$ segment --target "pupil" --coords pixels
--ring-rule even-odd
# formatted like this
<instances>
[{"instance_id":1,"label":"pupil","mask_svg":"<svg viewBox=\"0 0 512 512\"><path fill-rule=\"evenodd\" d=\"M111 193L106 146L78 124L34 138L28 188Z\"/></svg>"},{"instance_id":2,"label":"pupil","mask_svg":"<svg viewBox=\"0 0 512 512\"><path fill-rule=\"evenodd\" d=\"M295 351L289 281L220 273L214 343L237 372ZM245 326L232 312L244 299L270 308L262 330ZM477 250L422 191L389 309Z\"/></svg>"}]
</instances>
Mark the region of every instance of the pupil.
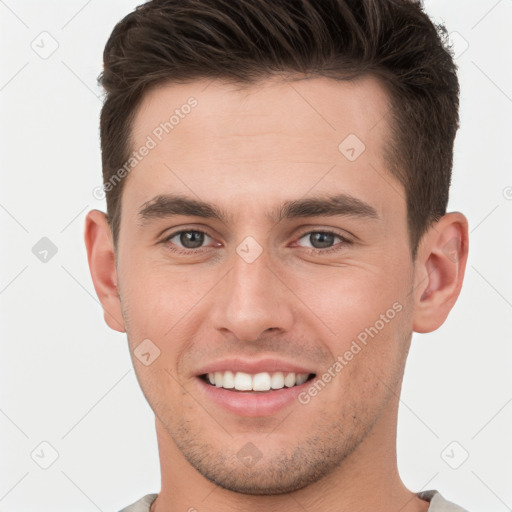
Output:
<instances>
[{"instance_id":1,"label":"pupil","mask_svg":"<svg viewBox=\"0 0 512 512\"><path fill-rule=\"evenodd\" d=\"M314 248L323 248L331 246L333 242L334 236L333 234L316 232L318 233L311 234L310 236L310 240ZM320 246L315 245L316 242L319 242Z\"/></svg>"},{"instance_id":2,"label":"pupil","mask_svg":"<svg viewBox=\"0 0 512 512\"><path fill-rule=\"evenodd\" d=\"M180 241L184 247L189 248L196 248L200 247L204 241L204 233L192 231L189 232L185 232L181 233L180 237Z\"/></svg>"}]
</instances>

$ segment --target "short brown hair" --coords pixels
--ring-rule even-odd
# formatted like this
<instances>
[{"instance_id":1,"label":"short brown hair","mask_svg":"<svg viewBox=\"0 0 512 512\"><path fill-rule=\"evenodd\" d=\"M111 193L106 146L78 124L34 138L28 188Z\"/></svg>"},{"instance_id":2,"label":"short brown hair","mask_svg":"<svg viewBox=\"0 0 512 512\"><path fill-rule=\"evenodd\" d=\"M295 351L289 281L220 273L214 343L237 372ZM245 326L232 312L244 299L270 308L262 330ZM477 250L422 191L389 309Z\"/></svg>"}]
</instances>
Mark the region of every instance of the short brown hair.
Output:
<instances>
[{"instance_id":1,"label":"short brown hair","mask_svg":"<svg viewBox=\"0 0 512 512\"><path fill-rule=\"evenodd\" d=\"M195 79L216 78L243 84L251 84L270 76L291 73L346 80L366 75L376 76L385 85L390 97L391 108L388 122L391 135L385 158L390 171L405 187L411 249L414 258L420 238L432 223L446 213L451 177L454 138L459 125L459 85L445 27L430 20L420 3L412 0L253 0L152 0L139 6L116 25L104 49L104 70L97 79L107 92L100 121L103 179L105 185L127 161L131 152L131 127L137 107L148 89L164 82L185 83ZM106 188L107 214L115 245L118 240L123 180L117 186Z\"/></svg>"}]
</instances>

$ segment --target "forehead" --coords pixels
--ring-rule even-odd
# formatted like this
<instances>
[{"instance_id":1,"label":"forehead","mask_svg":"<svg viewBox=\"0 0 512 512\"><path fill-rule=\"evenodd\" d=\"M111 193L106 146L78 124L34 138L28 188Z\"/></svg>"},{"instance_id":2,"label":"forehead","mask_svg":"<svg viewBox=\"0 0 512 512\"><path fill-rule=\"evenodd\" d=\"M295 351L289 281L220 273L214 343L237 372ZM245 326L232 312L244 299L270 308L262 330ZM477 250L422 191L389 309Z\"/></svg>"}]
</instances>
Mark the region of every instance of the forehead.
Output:
<instances>
[{"instance_id":1,"label":"forehead","mask_svg":"<svg viewBox=\"0 0 512 512\"><path fill-rule=\"evenodd\" d=\"M145 95L134 117L132 128L132 151L139 152L145 146L151 147L130 171L126 186L132 205L139 206L157 194L174 191L223 202L226 207L231 199L239 198L247 208L259 198L259 202L279 202L285 196L290 199L304 196L310 190L323 193L331 192L333 188L369 198L378 209L389 200L396 202L404 199L396 194L397 182L391 198L382 177L392 182L392 177L387 171L383 156L388 134L387 115L390 107L388 95L381 83L372 76L350 81L316 78L294 80L273 78L242 87L219 80L199 80L186 84L167 83L154 88Z\"/></svg>"},{"instance_id":2,"label":"forehead","mask_svg":"<svg viewBox=\"0 0 512 512\"><path fill-rule=\"evenodd\" d=\"M301 142L310 141L308 149L310 154L315 143L326 138L335 142L352 132L364 141L383 132L387 129L384 119L389 109L389 98L381 82L376 77L366 76L351 81L335 80L323 77L309 78L271 78L252 84L237 85L219 80L199 80L186 84L165 83L150 89L144 96L136 112L132 126L132 141L136 147L142 144L148 134L162 135L170 146L178 135L204 136L209 138L241 135L246 137L270 134L294 135L302 138ZM173 127L160 127L168 121ZM191 98L196 105L190 108Z\"/></svg>"}]
</instances>

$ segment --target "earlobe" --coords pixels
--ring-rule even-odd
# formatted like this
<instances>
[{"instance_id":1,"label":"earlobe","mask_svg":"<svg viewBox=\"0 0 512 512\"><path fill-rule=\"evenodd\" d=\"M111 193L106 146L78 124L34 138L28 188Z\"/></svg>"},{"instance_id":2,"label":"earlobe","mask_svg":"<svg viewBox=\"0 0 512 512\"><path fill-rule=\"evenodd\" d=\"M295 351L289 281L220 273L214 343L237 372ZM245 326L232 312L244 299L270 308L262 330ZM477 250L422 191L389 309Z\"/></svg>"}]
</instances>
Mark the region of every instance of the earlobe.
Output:
<instances>
[{"instance_id":1,"label":"earlobe","mask_svg":"<svg viewBox=\"0 0 512 512\"><path fill-rule=\"evenodd\" d=\"M110 229L105 213L97 210L91 210L86 217L84 238L88 256L88 261L91 274L96 293L103 307L105 322L114 330L125 333L125 329L117 283L117 275L112 237Z\"/></svg>"},{"instance_id":2,"label":"earlobe","mask_svg":"<svg viewBox=\"0 0 512 512\"><path fill-rule=\"evenodd\" d=\"M416 282L415 287L415 310L413 327L414 331L421 333L432 332L443 324L459 295L462 286L468 253L468 224L465 216L457 212L445 215L430 228L423 238L419 249L415 267Z\"/></svg>"}]
</instances>

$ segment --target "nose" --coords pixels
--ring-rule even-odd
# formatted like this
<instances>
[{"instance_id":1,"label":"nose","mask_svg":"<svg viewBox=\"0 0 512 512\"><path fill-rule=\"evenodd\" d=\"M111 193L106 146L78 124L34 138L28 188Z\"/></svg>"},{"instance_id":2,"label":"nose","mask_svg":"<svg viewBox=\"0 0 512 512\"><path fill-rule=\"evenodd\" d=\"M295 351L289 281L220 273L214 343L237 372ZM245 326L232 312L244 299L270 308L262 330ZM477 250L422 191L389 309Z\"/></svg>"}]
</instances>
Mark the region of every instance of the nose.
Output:
<instances>
[{"instance_id":1,"label":"nose","mask_svg":"<svg viewBox=\"0 0 512 512\"><path fill-rule=\"evenodd\" d=\"M250 263L236 253L233 256L233 266L217 289L213 309L212 319L215 328L224 332L228 331L238 339L247 342L256 341L268 331L272 330L285 332L291 329L293 322L293 300L294 296L271 265L265 250L259 257Z\"/></svg>"}]
</instances>

